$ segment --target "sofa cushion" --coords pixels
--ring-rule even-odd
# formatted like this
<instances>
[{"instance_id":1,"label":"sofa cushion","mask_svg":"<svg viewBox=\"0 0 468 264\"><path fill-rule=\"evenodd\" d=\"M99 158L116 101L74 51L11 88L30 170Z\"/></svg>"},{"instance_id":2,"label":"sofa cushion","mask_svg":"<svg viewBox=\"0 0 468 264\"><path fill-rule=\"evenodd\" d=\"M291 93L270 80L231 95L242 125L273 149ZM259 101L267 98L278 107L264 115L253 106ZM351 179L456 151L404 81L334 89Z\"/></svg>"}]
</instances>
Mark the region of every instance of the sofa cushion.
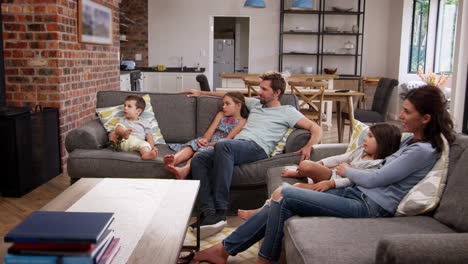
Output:
<instances>
[{"instance_id":1,"label":"sofa cushion","mask_svg":"<svg viewBox=\"0 0 468 264\"><path fill-rule=\"evenodd\" d=\"M114 131L117 125L124 115L123 112L123 103L115 106L100 108L96 108L96 111L102 124L108 133L109 132ZM151 99L149 93L142 96L146 104L144 111L140 115L140 119L146 121L150 128L155 144L164 144L165 142L160 130L159 126L154 114L153 107L151 103Z\"/></svg>"},{"instance_id":2,"label":"sofa cushion","mask_svg":"<svg viewBox=\"0 0 468 264\"><path fill-rule=\"evenodd\" d=\"M431 169L424 178L419 181L405 196L400 202L397 208L396 215L400 216L409 215L416 215L432 211L437 206L439 202L445 187L448 170L449 156L449 144L446 138L441 134L441 138L443 142L443 148L439 158Z\"/></svg>"},{"instance_id":3,"label":"sofa cushion","mask_svg":"<svg viewBox=\"0 0 468 264\"><path fill-rule=\"evenodd\" d=\"M150 93L151 103L162 134L166 142L173 143L184 143L195 138L196 138L196 108L197 104L195 98L190 98L183 94L157 93ZM134 94L142 96L148 93L143 92L104 91L103 91L97 92L97 108L107 107L121 104L127 95Z\"/></svg>"},{"instance_id":4,"label":"sofa cushion","mask_svg":"<svg viewBox=\"0 0 468 264\"><path fill-rule=\"evenodd\" d=\"M201 96L197 98L197 102L196 123L197 130L196 131L196 137L200 137L204 134L211 124L215 117L218 112L222 111L222 107L223 103L222 99L219 97L205 96Z\"/></svg>"},{"instance_id":5,"label":"sofa cushion","mask_svg":"<svg viewBox=\"0 0 468 264\"><path fill-rule=\"evenodd\" d=\"M420 234L443 233L454 233L454 231L428 216L403 217L396 217L392 218L364 219L338 218L328 217L294 217L287 221L285 228L284 247L288 263L374 263L375 256L378 242L384 236L388 234Z\"/></svg>"},{"instance_id":6,"label":"sofa cushion","mask_svg":"<svg viewBox=\"0 0 468 264\"><path fill-rule=\"evenodd\" d=\"M446 189L443 195L439 206L434 214L434 218L447 225L461 232L468 232L468 201L466 198L466 190L468 190L468 176L467 178L468 164L468 140L468 136L457 136L457 140L451 146L449 170L449 174L447 180ZM464 152L460 152L463 148Z\"/></svg>"},{"instance_id":7,"label":"sofa cushion","mask_svg":"<svg viewBox=\"0 0 468 264\"><path fill-rule=\"evenodd\" d=\"M70 153L67 162L67 166L68 174L73 178L93 177L100 178L125 178L138 176L140 178L151 178L174 179L174 175L168 172L164 167L162 159L163 155L175 153L165 145L157 145L159 152L159 157L154 160L141 160L140 155L136 152L113 152L110 148L95 150L77 149Z\"/></svg>"},{"instance_id":8,"label":"sofa cushion","mask_svg":"<svg viewBox=\"0 0 468 264\"><path fill-rule=\"evenodd\" d=\"M282 166L280 167L273 167L268 169L267 174L267 181L268 195L271 196L276 189L284 183L286 183L292 185L296 183L302 182L303 183L307 183L307 178L299 178L281 177L281 173L283 169L288 166ZM295 167L297 167L297 165L291 164Z\"/></svg>"},{"instance_id":9,"label":"sofa cushion","mask_svg":"<svg viewBox=\"0 0 468 264\"><path fill-rule=\"evenodd\" d=\"M197 98L197 106L198 104L197 113L197 130L196 132L198 137L202 136L208 128L213 120L215 116L218 112L222 111L222 104L223 106L222 98L218 97L208 96L201 96ZM281 104L286 105L293 105L297 110L298 106L298 101L296 96L291 94L284 94L281 99Z\"/></svg>"}]
</instances>

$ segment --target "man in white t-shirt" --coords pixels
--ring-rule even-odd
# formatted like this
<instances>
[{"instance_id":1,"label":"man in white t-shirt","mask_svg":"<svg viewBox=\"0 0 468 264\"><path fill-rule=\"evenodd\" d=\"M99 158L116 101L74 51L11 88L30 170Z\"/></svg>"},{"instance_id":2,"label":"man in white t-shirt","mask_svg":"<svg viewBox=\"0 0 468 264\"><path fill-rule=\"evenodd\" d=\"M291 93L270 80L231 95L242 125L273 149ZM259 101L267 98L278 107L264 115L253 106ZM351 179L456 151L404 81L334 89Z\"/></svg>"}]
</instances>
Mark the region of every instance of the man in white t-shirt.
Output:
<instances>
[{"instance_id":1,"label":"man in white t-shirt","mask_svg":"<svg viewBox=\"0 0 468 264\"><path fill-rule=\"evenodd\" d=\"M273 149L288 129L294 127L309 130L311 135L309 142L296 153L302 153L301 160L309 159L312 145L316 144L320 141L322 130L316 123L303 116L295 107L288 105L281 105L280 100L286 88L286 82L280 73L267 73L260 76L262 80L260 84L259 99L253 98L246 98L246 104L250 112L247 122L239 134L234 139L221 141L216 144L213 151L205 152L195 155L191 162L192 178L200 180L200 187L199 196L202 213L200 220L200 232L204 229L219 231L225 224L225 216L229 203L229 191L231 183L234 165L249 163L262 159L268 158ZM198 96L202 95L223 96L224 92L207 92L195 90L182 91L191 94L187 96ZM192 228L197 225L193 223Z\"/></svg>"}]
</instances>

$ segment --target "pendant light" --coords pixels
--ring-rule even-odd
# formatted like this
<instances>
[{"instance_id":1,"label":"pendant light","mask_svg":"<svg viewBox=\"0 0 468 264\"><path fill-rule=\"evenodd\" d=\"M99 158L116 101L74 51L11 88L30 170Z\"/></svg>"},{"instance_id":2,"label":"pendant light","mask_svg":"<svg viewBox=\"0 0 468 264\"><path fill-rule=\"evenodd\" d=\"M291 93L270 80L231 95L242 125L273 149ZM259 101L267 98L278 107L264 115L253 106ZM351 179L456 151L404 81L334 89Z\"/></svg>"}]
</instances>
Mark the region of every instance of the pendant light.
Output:
<instances>
[{"instance_id":1,"label":"pendant light","mask_svg":"<svg viewBox=\"0 0 468 264\"><path fill-rule=\"evenodd\" d=\"M265 8L265 4L264 0L246 0L244 4L244 7L252 7L261 8Z\"/></svg>"},{"instance_id":2,"label":"pendant light","mask_svg":"<svg viewBox=\"0 0 468 264\"><path fill-rule=\"evenodd\" d=\"M314 7L311 1L309 0L294 0L291 6L291 8L307 8L311 9L314 8Z\"/></svg>"}]
</instances>

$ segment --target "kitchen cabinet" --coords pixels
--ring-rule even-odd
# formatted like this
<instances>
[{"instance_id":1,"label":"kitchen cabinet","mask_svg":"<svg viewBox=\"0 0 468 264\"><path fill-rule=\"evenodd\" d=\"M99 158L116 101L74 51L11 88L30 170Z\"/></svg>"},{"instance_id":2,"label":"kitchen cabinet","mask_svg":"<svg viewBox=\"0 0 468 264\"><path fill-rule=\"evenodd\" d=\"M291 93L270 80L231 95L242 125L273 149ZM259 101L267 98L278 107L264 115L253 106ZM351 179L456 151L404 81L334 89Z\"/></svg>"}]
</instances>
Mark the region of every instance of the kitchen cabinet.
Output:
<instances>
[{"instance_id":1,"label":"kitchen cabinet","mask_svg":"<svg viewBox=\"0 0 468 264\"><path fill-rule=\"evenodd\" d=\"M300 73L302 66L312 66L315 70L307 73L323 74L323 68L338 68L337 74L341 76L357 77L362 75L362 65L365 5L365 0L317 0L315 9L290 9L291 0L281 0L280 19L279 71L289 71L296 73Z\"/></svg>"},{"instance_id":2,"label":"kitchen cabinet","mask_svg":"<svg viewBox=\"0 0 468 264\"><path fill-rule=\"evenodd\" d=\"M129 73L125 73L120 75L120 90L123 91L130 91L131 89L130 75Z\"/></svg>"},{"instance_id":3,"label":"kitchen cabinet","mask_svg":"<svg viewBox=\"0 0 468 264\"><path fill-rule=\"evenodd\" d=\"M143 86L143 91L152 92L159 92L159 85L160 73L156 72L142 72Z\"/></svg>"},{"instance_id":4,"label":"kitchen cabinet","mask_svg":"<svg viewBox=\"0 0 468 264\"><path fill-rule=\"evenodd\" d=\"M200 89L196 77L199 73L168 72L143 72L143 85L144 91L153 92L171 93L175 93L181 91L191 89Z\"/></svg>"}]
</instances>

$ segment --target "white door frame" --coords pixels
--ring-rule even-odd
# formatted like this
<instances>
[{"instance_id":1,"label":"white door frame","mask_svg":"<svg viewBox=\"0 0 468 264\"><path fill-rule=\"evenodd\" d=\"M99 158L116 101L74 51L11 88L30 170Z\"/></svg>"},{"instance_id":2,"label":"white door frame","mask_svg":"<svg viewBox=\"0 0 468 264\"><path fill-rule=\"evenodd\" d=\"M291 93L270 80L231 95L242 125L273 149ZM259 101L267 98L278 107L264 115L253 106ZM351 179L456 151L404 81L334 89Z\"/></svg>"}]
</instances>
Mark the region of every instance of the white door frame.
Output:
<instances>
[{"instance_id":1,"label":"white door frame","mask_svg":"<svg viewBox=\"0 0 468 264\"><path fill-rule=\"evenodd\" d=\"M213 75L214 68L213 63L214 54L213 50L214 46L214 18L217 17L238 17L245 18L243 17L249 18L249 33L248 50L249 48L248 65L248 66L250 70L251 60L250 52L251 50L251 45L252 37L251 39L252 31L251 33L252 24L251 26L252 20L251 16L239 15L213 15L209 17L209 37L208 64L208 68L207 77L210 83L210 86L212 90L218 87L213 87L214 82Z\"/></svg>"}]
</instances>

